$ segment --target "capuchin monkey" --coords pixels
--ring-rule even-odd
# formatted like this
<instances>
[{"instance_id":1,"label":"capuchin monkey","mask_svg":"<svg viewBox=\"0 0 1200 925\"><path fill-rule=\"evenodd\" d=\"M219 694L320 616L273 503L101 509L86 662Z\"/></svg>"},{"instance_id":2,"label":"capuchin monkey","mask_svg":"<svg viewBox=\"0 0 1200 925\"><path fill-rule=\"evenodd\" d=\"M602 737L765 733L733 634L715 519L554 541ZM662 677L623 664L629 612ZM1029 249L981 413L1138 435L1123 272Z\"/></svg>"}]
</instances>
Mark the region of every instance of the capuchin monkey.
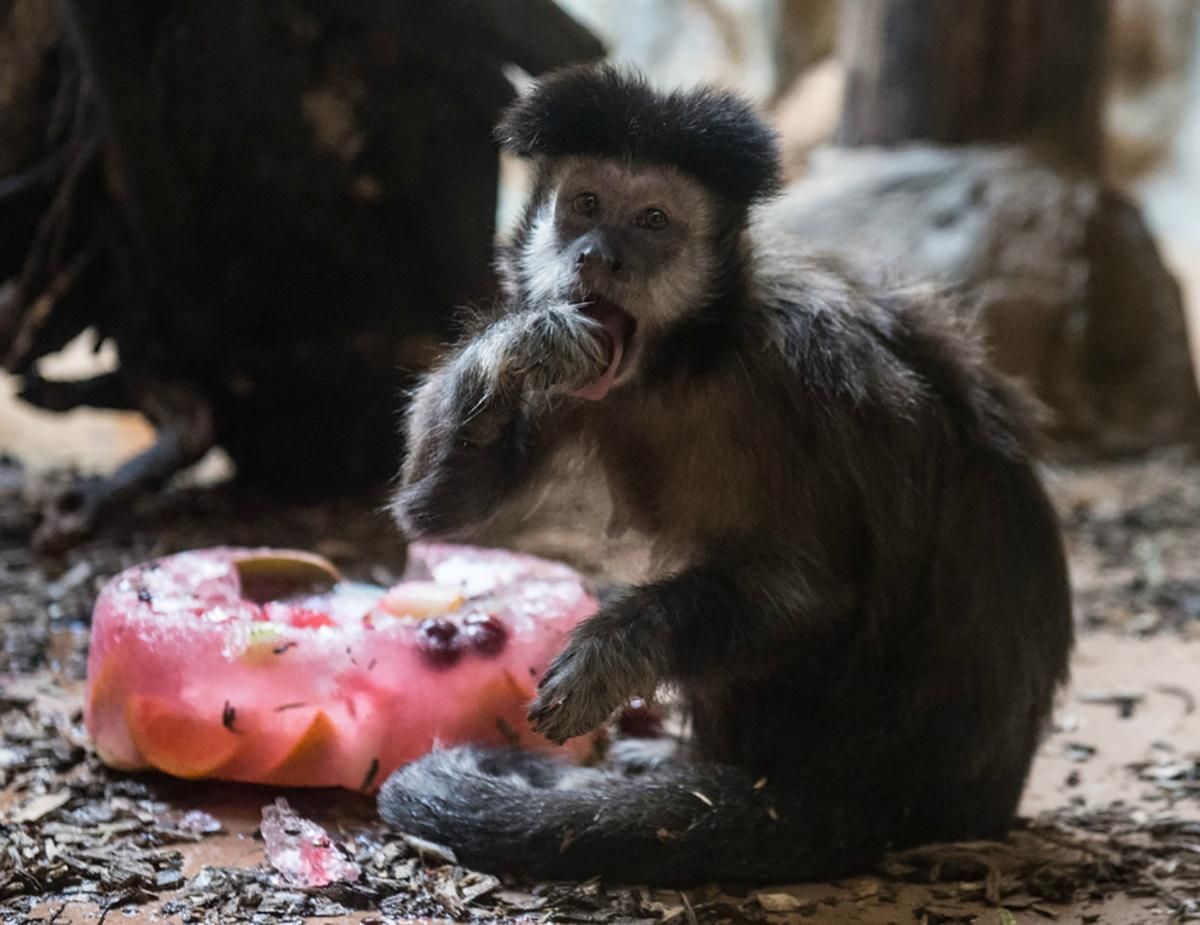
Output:
<instances>
[{"instance_id":1,"label":"capuchin monkey","mask_svg":"<svg viewBox=\"0 0 1200 925\"><path fill-rule=\"evenodd\" d=\"M709 88L661 95L635 75L601 66L557 72L513 105L497 129L503 147L532 161L536 180L518 232L499 258L506 295L496 316L478 323L421 384L407 412L408 451L392 510L408 537L464 538L502 510L531 501L559 450L585 452L602 468L618 521L642 533L653 552L655 575L615 596L578 627L542 679L528 716L537 730L558 742L593 731L630 699L673 684L690 718L691 739L674 754L583 769L523 751L466 746L435 752L393 773L378 796L382 816L399 830L450 846L468 866L552 878L605 878L670 885L828 878L867 868L886 850L935 841L1005 837L1068 660L1073 631L1066 568L1056 520L1034 470L1028 412L1018 392L993 372L945 305L914 291L880 290L774 236L761 208L781 186L775 136L741 99Z\"/></svg>"}]
</instances>

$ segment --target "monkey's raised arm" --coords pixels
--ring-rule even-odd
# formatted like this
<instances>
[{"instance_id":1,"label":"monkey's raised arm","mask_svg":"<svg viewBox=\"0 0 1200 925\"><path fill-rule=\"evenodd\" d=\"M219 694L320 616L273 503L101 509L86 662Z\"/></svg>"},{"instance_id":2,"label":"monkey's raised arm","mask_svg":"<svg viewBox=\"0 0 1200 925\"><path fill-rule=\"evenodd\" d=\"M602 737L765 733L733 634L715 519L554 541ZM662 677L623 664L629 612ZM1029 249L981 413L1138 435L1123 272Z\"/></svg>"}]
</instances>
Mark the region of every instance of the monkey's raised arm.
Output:
<instances>
[{"instance_id":1,"label":"monkey's raised arm","mask_svg":"<svg viewBox=\"0 0 1200 925\"><path fill-rule=\"evenodd\" d=\"M558 741L591 731L630 695L650 695L659 681L687 681L740 666L749 672L767 673L777 659L795 660L797 652L807 649L814 661L826 658L826 640L835 639L859 598L852 584L840 580L818 563L761 556L730 555L715 558L671 577L632 589L580 625L541 681L539 695L529 712L538 732Z\"/></svg>"},{"instance_id":2,"label":"monkey's raised arm","mask_svg":"<svg viewBox=\"0 0 1200 925\"><path fill-rule=\"evenodd\" d=\"M401 474L401 484L393 499L392 512L409 538L452 536L491 517L503 501L528 481L545 451L563 438L569 415L562 392L582 386L603 372L606 362L594 322L567 304L537 310L527 309L504 314L457 347L419 387L409 407L406 424L408 453Z\"/></svg>"}]
</instances>

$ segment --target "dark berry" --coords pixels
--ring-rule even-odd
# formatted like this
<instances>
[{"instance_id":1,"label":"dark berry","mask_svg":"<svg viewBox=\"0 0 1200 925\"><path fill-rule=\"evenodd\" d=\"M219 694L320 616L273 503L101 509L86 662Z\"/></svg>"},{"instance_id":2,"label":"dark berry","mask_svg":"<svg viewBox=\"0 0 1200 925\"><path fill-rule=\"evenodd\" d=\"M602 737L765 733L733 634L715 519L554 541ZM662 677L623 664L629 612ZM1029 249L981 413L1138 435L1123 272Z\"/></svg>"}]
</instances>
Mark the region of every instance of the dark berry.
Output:
<instances>
[{"instance_id":1,"label":"dark berry","mask_svg":"<svg viewBox=\"0 0 1200 925\"><path fill-rule=\"evenodd\" d=\"M496 656L503 650L507 642L508 630L502 621L495 615L475 614L467 617L464 621L464 632L469 646L481 655Z\"/></svg>"},{"instance_id":2,"label":"dark berry","mask_svg":"<svg viewBox=\"0 0 1200 925\"><path fill-rule=\"evenodd\" d=\"M620 714L617 725L622 734L631 738L654 738L662 735L662 718L658 711L649 706L639 699L633 699Z\"/></svg>"},{"instance_id":3,"label":"dark berry","mask_svg":"<svg viewBox=\"0 0 1200 925\"><path fill-rule=\"evenodd\" d=\"M417 631L417 640L418 648L426 660L431 666L439 668L449 668L461 658L463 642L456 625L448 620L437 618L428 618L419 625Z\"/></svg>"}]
</instances>

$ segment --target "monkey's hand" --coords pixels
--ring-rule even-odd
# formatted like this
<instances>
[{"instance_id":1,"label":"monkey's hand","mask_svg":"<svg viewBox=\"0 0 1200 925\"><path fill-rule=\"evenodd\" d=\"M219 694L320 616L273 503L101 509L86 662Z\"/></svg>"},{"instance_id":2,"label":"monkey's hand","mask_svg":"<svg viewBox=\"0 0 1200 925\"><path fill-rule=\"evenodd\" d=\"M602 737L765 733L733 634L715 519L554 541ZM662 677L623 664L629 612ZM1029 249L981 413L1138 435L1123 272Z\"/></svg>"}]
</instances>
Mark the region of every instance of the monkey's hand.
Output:
<instances>
[{"instance_id":1,"label":"monkey's hand","mask_svg":"<svg viewBox=\"0 0 1200 925\"><path fill-rule=\"evenodd\" d=\"M652 695L657 679L651 664L637 638L637 624L618 608L602 611L578 626L573 633L568 644L552 663L539 683L538 695L529 710L528 717L535 731L558 743L593 730L600 725L623 703L634 695Z\"/></svg>"},{"instance_id":2,"label":"monkey's hand","mask_svg":"<svg viewBox=\"0 0 1200 925\"><path fill-rule=\"evenodd\" d=\"M609 361L605 351L601 325L568 303L533 311L523 312L512 318L513 330L507 348L502 376L514 377L533 393L567 392L581 388L598 378L604 373Z\"/></svg>"},{"instance_id":3,"label":"monkey's hand","mask_svg":"<svg viewBox=\"0 0 1200 925\"><path fill-rule=\"evenodd\" d=\"M408 537L461 538L496 511L506 497L513 493L528 475L535 437L552 431L538 421L553 409L543 400L548 393L575 388L594 379L605 367L603 348L595 332L596 322L565 304L545 309L513 312L498 319L453 351L442 365L426 378L411 400L407 415L407 454L392 505L393 515Z\"/></svg>"}]
</instances>

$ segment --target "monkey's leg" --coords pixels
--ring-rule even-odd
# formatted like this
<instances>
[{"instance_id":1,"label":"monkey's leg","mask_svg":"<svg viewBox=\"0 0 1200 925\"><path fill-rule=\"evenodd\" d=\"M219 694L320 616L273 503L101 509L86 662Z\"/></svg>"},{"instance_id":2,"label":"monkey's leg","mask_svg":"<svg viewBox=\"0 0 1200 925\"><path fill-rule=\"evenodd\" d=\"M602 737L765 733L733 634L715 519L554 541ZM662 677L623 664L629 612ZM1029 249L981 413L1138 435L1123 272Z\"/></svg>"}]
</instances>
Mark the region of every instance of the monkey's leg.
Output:
<instances>
[{"instance_id":1,"label":"monkey's leg","mask_svg":"<svg viewBox=\"0 0 1200 925\"><path fill-rule=\"evenodd\" d=\"M196 462L214 445L215 431L211 408L187 386L160 385L148 394L147 409L158 428L155 441L151 447L122 466L109 477L83 479L60 493L51 497L42 512L43 519L33 538L35 547L43 551L59 551L72 545L92 531L106 513L135 496L138 492L159 486L181 469Z\"/></svg>"},{"instance_id":2,"label":"monkey's leg","mask_svg":"<svg viewBox=\"0 0 1200 925\"><path fill-rule=\"evenodd\" d=\"M809 560L738 556L717 558L672 577L628 591L575 629L569 642L544 675L529 716L536 730L558 742L593 730L630 696L651 694L659 681L698 679L711 672L742 664L748 672L761 669L782 656L792 658L808 649L814 659L822 658L823 641L854 607L857 595L851 586Z\"/></svg>"}]
</instances>

